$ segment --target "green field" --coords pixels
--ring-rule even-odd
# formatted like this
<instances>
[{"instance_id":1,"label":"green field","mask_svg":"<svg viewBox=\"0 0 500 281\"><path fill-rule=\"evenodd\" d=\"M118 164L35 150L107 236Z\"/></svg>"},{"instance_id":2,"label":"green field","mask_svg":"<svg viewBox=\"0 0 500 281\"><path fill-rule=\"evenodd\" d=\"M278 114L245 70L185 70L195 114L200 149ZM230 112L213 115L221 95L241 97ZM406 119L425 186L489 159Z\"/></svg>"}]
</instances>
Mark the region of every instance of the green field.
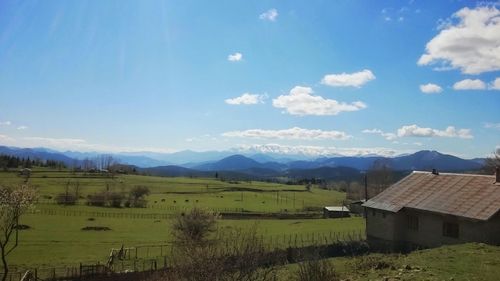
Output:
<instances>
[{"instance_id":1,"label":"green field","mask_svg":"<svg viewBox=\"0 0 500 281\"><path fill-rule=\"evenodd\" d=\"M20 231L20 245L10 257L11 264L21 267L75 266L81 262L86 263L105 262L111 248L151 245L168 245L172 240L170 232L171 219L160 219L143 217L131 218L130 215L151 214L167 214L171 216L196 206L220 211L270 213L284 212L289 213L302 212L305 207L320 208L327 205L339 205L345 198L345 193L325 190L313 187L309 192L303 186L258 182L224 182L214 179L156 177L133 175L120 175L112 178L95 175L74 174L66 171L38 170L32 174L29 183L37 188L40 201L33 212L24 216L20 223L28 225L31 229ZM235 220L223 219L218 222L219 234L237 228L257 228L258 233L270 247L284 247L292 241L298 245L306 245L314 243L323 243L332 239L346 239L340 235L364 233L364 222L361 217L338 219L311 219L291 220L269 219L243 219ZM147 186L151 191L147 208L118 208L85 206L85 197L89 194L106 190L127 194L130 189L137 185ZM80 199L77 206L61 206L53 203L54 196L65 191L74 192L77 184ZM13 172L0 172L0 184L5 186L22 184L24 179ZM140 257L160 255L165 255L167 248L152 248L146 254L141 252ZM87 226L101 226L110 228L110 231L84 231L80 229ZM121 218L118 214L126 215Z\"/></svg>"},{"instance_id":2,"label":"green field","mask_svg":"<svg viewBox=\"0 0 500 281\"><path fill-rule=\"evenodd\" d=\"M372 254L360 257L342 258L334 258L330 259L341 280L358 280L362 281L375 280L429 280L433 281L450 280L464 280L490 281L499 280L500 272L500 247L475 243L461 245L445 246L438 248L413 252L407 255L399 255L391 254L387 255L379 254ZM280 280L290 280L298 267L297 263L285 267L281 269Z\"/></svg>"},{"instance_id":3,"label":"green field","mask_svg":"<svg viewBox=\"0 0 500 281\"><path fill-rule=\"evenodd\" d=\"M87 195L107 190L108 191L127 193L133 187L139 185L147 186L152 191L148 199L148 207L169 210L169 206L179 209L190 208L196 205L200 207L218 209L241 209L246 211L263 212L277 212L285 210L290 211L301 210L306 207L320 207L330 205L339 205L345 198L345 193L314 188L311 192L307 192L304 186L259 182L248 182L244 181L235 183L224 182L215 179L185 178L173 178L131 175L120 175L112 178L98 175L85 175L81 173L73 174L67 171L35 171L29 180L30 184L37 188L41 202L51 201L49 198L65 191L67 185L69 192L75 192L78 184L78 194L81 199L79 203L84 204ZM24 178L19 176L14 172L0 172L0 185L18 185L24 183Z\"/></svg>"}]
</instances>

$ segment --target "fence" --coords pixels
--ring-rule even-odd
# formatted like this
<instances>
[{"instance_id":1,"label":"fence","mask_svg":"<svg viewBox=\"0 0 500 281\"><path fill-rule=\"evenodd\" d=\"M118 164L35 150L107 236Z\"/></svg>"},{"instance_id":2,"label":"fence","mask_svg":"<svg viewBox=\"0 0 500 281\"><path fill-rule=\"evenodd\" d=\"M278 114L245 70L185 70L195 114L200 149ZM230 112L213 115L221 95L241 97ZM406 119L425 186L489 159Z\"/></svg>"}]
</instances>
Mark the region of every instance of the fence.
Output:
<instances>
[{"instance_id":1,"label":"fence","mask_svg":"<svg viewBox=\"0 0 500 281\"><path fill-rule=\"evenodd\" d=\"M30 270L36 278L31 280L45 280L49 281L62 280L78 280L93 276L97 276L131 272L142 272L155 271L164 268L172 267L171 260L174 254L173 243L168 244L150 245L141 245L133 247L125 248L123 256L119 259L114 260L111 264L98 263L93 264L58 267L42 268L11 268L11 272L8 276L7 280L12 281L20 281L25 273ZM280 252L285 254L289 260L296 260L298 256L303 256L304 252L313 252L318 249L331 251L326 255L330 256L345 255L345 248L341 251L337 248L344 243L364 241L366 235L362 229L356 230L339 232L294 234L287 234L268 236L261 235L260 238L268 252ZM230 234L220 229L214 239L221 239L228 238ZM112 249L111 251L115 253L121 249Z\"/></svg>"},{"instance_id":2,"label":"fence","mask_svg":"<svg viewBox=\"0 0 500 281\"><path fill-rule=\"evenodd\" d=\"M29 211L32 214L68 216L78 216L110 218L133 219L155 219L153 220L170 219L174 218L178 215L175 213L151 213L129 212L117 212L110 208L110 211L98 211L76 210L68 208L41 208ZM212 209L212 211L220 213L223 219L252 219L256 218L283 219L312 219L321 218L323 214L310 212L298 213L289 213L285 212L275 213L247 212L241 209L221 208L216 209Z\"/></svg>"}]
</instances>

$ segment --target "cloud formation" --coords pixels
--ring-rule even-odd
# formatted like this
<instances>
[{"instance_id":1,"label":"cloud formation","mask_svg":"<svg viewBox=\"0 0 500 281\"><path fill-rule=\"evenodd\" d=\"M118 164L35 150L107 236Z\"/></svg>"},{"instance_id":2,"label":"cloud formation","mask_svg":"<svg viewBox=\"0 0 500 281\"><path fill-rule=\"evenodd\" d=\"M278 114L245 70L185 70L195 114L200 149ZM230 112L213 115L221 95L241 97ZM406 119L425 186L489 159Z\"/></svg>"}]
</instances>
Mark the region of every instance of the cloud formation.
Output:
<instances>
[{"instance_id":1,"label":"cloud formation","mask_svg":"<svg viewBox=\"0 0 500 281\"><path fill-rule=\"evenodd\" d=\"M24 130L28 129L28 127L23 125L19 126L18 125L17 130Z\"/></svg>"},{"instance_id":2,"label":"cloud formation","mask_svg":"<svg viewBox=\"0 0 500 281\"><path fill-rule=\"evenodd\" d=\"M247 93L245 93L240 96L235 98L225 100L225 103L232 105L252 105L262 103L264 103L264 101L267 97L266 95L262 95Z\"/></svg>"},{"instance_id":3,"label":"cloud formation","mask_svg":"<svg viewBox=\"0 0 500 281\"><path fill-rule=\"evenodd\" d=\"M0 121L0 126L10 126L12 124L11 121Z\"/></svg>"},{"instance_id":4,"label":"cloud formation","mask_svg":"<svg viewBox=\"0 0 500 281\"><path fill-rule=\"evenodd\" d=\"M298 140L347 140L353 137L344 132L338 131L325 131L317 129L313 130L300 128L298 127L293 127L293 128L281 130L272 130L254 129L242 131L232 131L223 133L222 136L227 137L257 138L258 139L275 139Z\"/></svg>"},{"instance_id":5,"label":"cloud formation","mask_svg":"<svg viewBox=\"0 0 500 281\"><path fill-rule=\"evenodd\" d=\"M262 20L272 21L272 22L276 21L276 20L278 16L279 15L277 10L273 8L274 9L270 9L263 13L259 15L259 18Z\"/></svg>"},{"instance_id":6,"label":"cloud formation","mask_svg":"<svg viewBox=\"0 0 500 281\"><path fill-rule=\"evenodd\" d=\"M227 61L236 62L241 61L243 59L243 55L241 53L237 52L236 53L228 55L227 59L229 60Z\"/></svg>"},{"instance_id":7,"label":"cloud formation","mask_svg":"<svg viewBox=\"0 0 500 281\"><path fill-rule=\"evenodd\" d=\"M414 124L412 125L407 125L403 126L396 131L396 133L388 133L383 131L379 129L366 129L362 131L362 133L375 134L379 135L383 137L388 140L394 140L398 138L409 137L444 137L451 138L472 139L473 137L470 129L457 129L453 126L448 126L445 130L441 130L430 128L420 127Z\"/></svg>"},{"instance_id":8,"label":"cloud formation","mask_svg":"<svg viewBox=\"0 0 500 281\"><path fill-rule=\"evenodd\" d=\"M500 130L500 123L495 123L488 122L484 123L484 128L491 129L493 129Z\"/></svg>"},{"instance_id":9,"label":"cloud formation","mask_svg":"<svg viewBox=\"0 0 500 281\"><path fill-rule=\"evenodd\" d=\"M494 90L500 90L500 76L498 79L497 77L494 81L493 80L489 86L489 89Z\"/></svg>"},{"instance_id":10,"label":"cloud formation","mask_svg":"<svg viewBox=\"0 0 500 281\"><path fill-rule=\"evenodd\" d=\"M311 87L307 87L297 86L290 90L289 95L281 95L274 99L273 100L273 107L285 109L286 112L292 115L297 115L301 116L310 115L322 116L329 115L336 115L342 112L357 111L366 108L366 104L360 101L356 101L351 103L345 103L330 99L326 99L320 96L311 95L314 93Z\"/></svg>"},{"instance_id":11,"label":"cloud formation","mask_svg":"<svg viewBox=\"0 0 500 281\"><path fill-rule=\"evenodd\" d=\"M40 137L35 136L16 138L5 135L0 135L0 145L23 147L44 147L62 151L70 150L100 152L142 152L146 151L164 153L168 153L175 152L175 150L169 149L149 147L130 147L90 143L83 139L71 138L62 138Z\"/></svg>"},{"instance_id":12,"label":"cloud formation","mask_svg":"<svg viewBox=\"0 0 500 281\"><path fill-rule=\"evenodd\" d=\"M465 79L458 82L457 82L453 85L453 89L456 90L482 90L486 89L486 85L482 80L478 79Z\"/></svg>"},{"instance_id":13,"label":"cloud formation","mask_svg":"<svg viewBox=\"0 0 500 281\"><path fill-rule=\"evenodd\" d=\"M349 73L333 74L329 74L325 75L321 81L322 84L334 87L354 87L359 88L368 82L373 80L377 77L369 70L365 69L358 72L347 74Z\"/></svg>"},{"instance_id":14,"label":"cloud formation","mask_svg":"<svg viewBox=\"0 0 500 281\"><path fill-rule=\"evenodd\" d=\"M471 130L469 129L457 129L453 126L449 126L444 130L433 129L431 128L420 127L414 124L410 125L403 126L397 130L397 136L400 137L442 137L453 138L472 139Z\"/></svg>"},{"instance_id":15,"label":"cloud formation","mask_svg":"<svg viewBox=\"0 0 500 281\"><path fill-rule=\"evenodd\" d=\"M395 150L377 147L371 148L358 148L354 147L344 148L317 146L294 146L275 144L254 144L252 145L241 145L235 149L240 152L261 153L272 153L290 155L302 155L310 157L331 156L364 156L377 155L390 157L398 154Z\"/></svg>"},{"instance_id":16,"label":"cloud formation","mask_svg":"<svg viewBox=\"0 0 500 281\"><path fill-rule=\"evenodd\" d=\"M381 136L385 138L387 140L395 140L397 137L397 135L393 133L387 133L379 129L366 129L361 132L363 133L372 134L376 134Z\"/></svg>"},{"instance_id":17,"label":"cloud formation","mask_svg":"<svg viewBox=\"0 0 500 281\"><path fill-rule=\"evenodd\" d=\"M442 92L442 89L439 85L431 83L426 84L420 85L420 91L426 94L437 94Z\"/></svg>"},{"instance_id":18,"label":"cloud formation","mask_svg":"<svg viewBox=\"0 0 500 281\"><path fill-rule=\"evenodd\" d=\"M480 73L500 70L500 11L494 6L487 7L479 7L471 9L466 7L453 14L451 19L443 21L440 32L426 44L426 52L418 59L418 65L428 65L439 63L446 69L460 69L462 73L469 74L480 74ZM443 69L441 66L437 69Z\"/></svg>"}]
</instances>

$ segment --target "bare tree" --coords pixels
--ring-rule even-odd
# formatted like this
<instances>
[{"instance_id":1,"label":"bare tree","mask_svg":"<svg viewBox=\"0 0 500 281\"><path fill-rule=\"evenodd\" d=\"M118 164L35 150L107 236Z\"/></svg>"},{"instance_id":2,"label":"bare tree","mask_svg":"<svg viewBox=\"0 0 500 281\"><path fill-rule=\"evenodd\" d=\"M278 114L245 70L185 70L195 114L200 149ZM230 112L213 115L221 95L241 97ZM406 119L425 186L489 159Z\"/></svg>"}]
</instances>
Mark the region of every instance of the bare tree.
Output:
<instances>
[{"instance_id":1,"label":"bare tree","mask_svg":"<svg viewBox=\"0 0 500 281\"><path fill-rule=\"evenodd\" d=\"M484 164L483 171L487 174L493 174L496 172L496 168L499 167L500 167L500 148L498 148L491 156L486 158L484 162Z\"/></svg>"},{"instance_id":2,"label":"bare tree","mask_svg":"<svg viewBox=\"0 0 500 281\"><path fill-rule=\"evenodd\" d=\"M390 168L388 163L384 160L380 161L375 161L371 169L367 172L368 188L368 193L370 199L384 190L392 184L394 180L393 173L392 169Z\"/></svg>"},{"instance_id":3,"label":"bare tree","mask_svg":"<svg viewBox=\"0 0 500 281\"><path fill-rule=\"evenodd\" d=\"M190 212L177 216L172 226L172 233L176 239L182 242L186 242L190 244L200 244L206 241L209 235L216 230L216 223L219 215L216 213L198 208L193 208Z\"/></svg>"},{"instance_id":4,"label":"bare tree","mask_svg":"<svg viewBox=\"0 0 500 281\"><path fill-rule=\"evenodd\" d=\"M0 187L0 251L3 267L3 272L2 281L6 281L9 270L7 260L8 255L18 246L18 225L19 219L33 204L36 198L34 189L26 185L15 188Z\"/></svg>"},{"instance_id":5,"label":"bare tree","mask_svg":"<svg viewBox=\"0 0 500 281\"><path fill-rule=\"evenodd\" d=\"M260 281L275 280L276 276L275 266L278 262L279 255L267 252L262 240L258 237L256 227L252 227L250 231L244 231L237 229L227 233L216 233L216 226L218 215L212 212L196 208L188 213L177 217L173 225L173 233L176 238L174 245L174 253L173 267L167 272L153 278L150 280L205 281Z\"/></svg>"}]
</instances>

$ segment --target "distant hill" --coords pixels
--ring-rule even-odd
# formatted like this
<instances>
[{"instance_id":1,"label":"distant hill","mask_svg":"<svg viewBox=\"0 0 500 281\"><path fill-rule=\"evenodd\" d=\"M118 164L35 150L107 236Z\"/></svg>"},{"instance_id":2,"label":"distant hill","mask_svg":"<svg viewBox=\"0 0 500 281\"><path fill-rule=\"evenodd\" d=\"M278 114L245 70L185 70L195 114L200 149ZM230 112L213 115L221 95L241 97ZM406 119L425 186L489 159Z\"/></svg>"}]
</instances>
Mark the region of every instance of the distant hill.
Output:
<instances>
[{"instance_id":1,"label":"distant hill","mask_svg":"<svg viewBox=\"0 0 500 281\"><path fill-rule=\"evenodd\" d=\"M358 176L355 171L366 171L375 166L385 166L397 172L416 170L428 170L437 169L443 172L456 172L473 171L481 169L485 158L477 158L469 160L435 151L423 150L416 153L389 158L380 156L360 157L324 157L313 160L293 160L283 157L278 159L276 155L271 156L264 154L253 154L251 157L239 154L227 154L231 152L204 152L184 151L170 154L152 153L115 153L110 154L122 164L133 165L151 174L169 176L213 176L214 172L223 173L228 177L271 178L275 177L310 178L321 178L328 179L341 177L340 172L348 176ZM0 146L0 154L4 154L24 158L47 160L54 160L64 162L67 166L79 165L82 159L96 157L100 153L92 152L76 152L72 151L60 152L44 148L21 148ZM187 164L174 165L165 159ZM197 159L206 159L203 161L194 161ZM214 157L215 160L205 161Z\"/></svg>"},{"instance_id":2,"label":"distant hill","mask_svg":"<svg viewBox=\"0 0 500 281\"><path fill-rule=\"evenodd\" d=\"M18 157L21 158L25 158L45 160L51 160L63 162L66 166L72 166L76 163L77 164L79 160L72 158L60 153L54 152L52 150L41 148L20 148L12 147L0 146L0 154Z\"/></svg>"},{"instance_id":3,"label":"distant hill","mask_svg":"<svg viewBox=\"0 0 500 281\"><path fill-rule=\"evenodd\" d=\"M308 169L292 169L286 171L285 176L295 179L308 179L312 178L329 180L344 181L349 181L362 178L362 175L360 171L356 169L347 167L318 167L320 168Z\"/></svg>"},{"instance_id":4,"label":"distant hill","mask_svg":"<svg viewBox=\"0 0 500 281\"><path fill-rule=\"evenodd\" d=\"M429 170L436 169L440 171L456 172L461 171L479 170L483 165L474 161L462 159L455 156L440 153L436 151L423 150L407 156L393 158L388 161L390 167L395 170Z\"/></svg>"},{"instance_id":5,"label":"distant hill","mask_svg":"<svg viewBox=\"0 0 500 281\"><path fill-rule=\"evenodd\" d=\"M275 162L271 162L261 163L249 158L242 155L233 155L215 162L203 164L198 166L194 166L193 169L201 170L206 171L239 171L254 168L268 169L275 170L281 170L286 168L287 166L283 164Z\"/></svg>"}]
</instances>

